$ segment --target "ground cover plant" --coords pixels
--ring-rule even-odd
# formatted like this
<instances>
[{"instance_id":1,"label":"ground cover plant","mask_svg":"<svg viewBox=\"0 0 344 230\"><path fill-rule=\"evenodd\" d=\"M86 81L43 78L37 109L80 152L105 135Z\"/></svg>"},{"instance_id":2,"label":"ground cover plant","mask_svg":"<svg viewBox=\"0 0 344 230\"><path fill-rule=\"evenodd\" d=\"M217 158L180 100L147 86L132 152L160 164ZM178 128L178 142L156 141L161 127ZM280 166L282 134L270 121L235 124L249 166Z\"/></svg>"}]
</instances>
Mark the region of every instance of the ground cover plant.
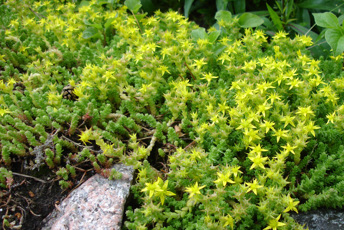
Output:
<instances>
[{"instance_id":1,"label":"ground cover plant","mask_svg":"<svg viewBox=\"0 0 344 230\"><path fill-rule=\"evenodd\" d=\"M280 31L270 38L260 29L243 28L238 19L228 11L219 11L215 17L220 28L203 29L174 11L163 13L159 11L149 17L139 11L141 6L138 1L112 2L94 1L62 4L57 1L25 1L20 6L16 1L6 1L0 8L1 21L0 36L0 137L1 160L0 177L2 208L7 211L2 220L4 228L19 228L23 215L13 206L8 209L12 191L17 184L13 182L13 175L24 172L36 177L43 172L58 180L62 189L72 189L78 181L78 175L91 169L110 179L120 178L120 174L110 167L118 162L133 166L138 173L131 190L137 205L128 207L124 229L303 229L289 214L323 207L336 208L343 206L344 181L343 102L344 81L342 56L314 59L307 48L313 44L311 37L299 36L291 39L286 32Z\"/></svg>"}]
</instances>

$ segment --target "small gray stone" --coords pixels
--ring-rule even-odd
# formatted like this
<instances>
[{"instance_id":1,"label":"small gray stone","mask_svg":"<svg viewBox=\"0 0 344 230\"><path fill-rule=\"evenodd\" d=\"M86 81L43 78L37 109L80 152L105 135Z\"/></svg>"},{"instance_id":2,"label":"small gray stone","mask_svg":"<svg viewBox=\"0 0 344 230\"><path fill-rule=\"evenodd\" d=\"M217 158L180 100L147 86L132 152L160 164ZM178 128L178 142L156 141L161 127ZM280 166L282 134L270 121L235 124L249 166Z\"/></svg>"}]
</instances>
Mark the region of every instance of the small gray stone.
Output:
<instances>
[{"instance_id":1,"label":"small gray stone","mask_svg":"<svg viewBox=\"0 0 344 230\"><path fill-rule=\"evenodd\" d=\"M133 178L134 169L130 166L126 166L122 164L119 164L114 166L116 170L122 173L122 179L112 181L97 174L92 177L74 191L70 193L68 197L62 201L60 205L43 221L43 230L66 230L89 229L116 230L121 228L121 225L124 211L124 207L126 200L129 195L130 188Z\"/></svg>"}]
</instances>

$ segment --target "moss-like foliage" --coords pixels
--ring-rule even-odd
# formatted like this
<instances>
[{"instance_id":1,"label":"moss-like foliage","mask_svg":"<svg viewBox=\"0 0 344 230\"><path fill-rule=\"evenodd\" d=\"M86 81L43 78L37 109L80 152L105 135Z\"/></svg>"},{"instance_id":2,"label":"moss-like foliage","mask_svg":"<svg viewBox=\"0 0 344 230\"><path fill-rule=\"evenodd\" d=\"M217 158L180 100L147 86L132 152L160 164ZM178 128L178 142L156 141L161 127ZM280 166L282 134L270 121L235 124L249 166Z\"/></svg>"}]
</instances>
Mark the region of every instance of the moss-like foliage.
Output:
<instances>
[{"instance_id":1,"label":"moss-like foliage","mask_svg":"<svg viewBox=\"0 0 344 230\"><path fill-rule=\"evenodd\" d=\"M52 1L25 1L19 5L14 1L8 1L0 7L0 13L3 24L0 30L0 148L1 152L0 185L10 189L12 181L11 169L16 162L24 161L27 168L38 171L45 164L57 175L63 188L72 187L78 164L88 161L95 171L111 179L119 178L120 174L110 167L115 163L120 162L137 168L137 178L132 190L140 206L134 210L129 208L125 225L129 229L261 229L265 228L302 229L289 215L290 212L321 207L342 207L344 203L342 196L344 171L343 156L343 93L344 85L341 56L328 60L314 60L306 49L313 44L309 37L299 35L291 40L285 32L279 32L269 40L262 30L240 29L237 17L218 21L219 29L211 28L206 32L177 13L172 11L166 13L156 12L151 18L139 13L134 15L118 2L110 5L96 1L62 4Z\"/></svg>"}]
</instances>

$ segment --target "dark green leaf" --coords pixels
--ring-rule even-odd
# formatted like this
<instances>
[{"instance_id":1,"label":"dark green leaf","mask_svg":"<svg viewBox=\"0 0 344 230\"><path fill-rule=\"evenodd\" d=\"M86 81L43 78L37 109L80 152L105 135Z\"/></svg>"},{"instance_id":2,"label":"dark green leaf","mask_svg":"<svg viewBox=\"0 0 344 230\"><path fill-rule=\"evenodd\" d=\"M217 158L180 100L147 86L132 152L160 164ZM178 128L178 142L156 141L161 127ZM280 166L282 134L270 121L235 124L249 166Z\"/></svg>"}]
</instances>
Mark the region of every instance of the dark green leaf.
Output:
<instances>
[{"instance_id":1,"label":"dark green leaf","mask_svg":"<svg viewBox=\"0 0 344 230\"><path fill-rule=\"evenodd\" d=\"M290 23L291 28L299 34L302 35L307 35L311 37L313 41L313 42L317 39L319 35L316 33L312 31L308 28L302 26L298 24L292 23Z\"/></svg>"},{"instance_id":2,"label":"dark green leaf","mask_svg":"<svg viewBox=\"0 0 344 230\"><path fill-rule=\"evenodd\" d=\"M287 2L286 9L286 14L287 18L289 18L291 13L293 12L294 4L294 0L291 0Z\"/></svg>"},{"instance_id":3,"label":"dark green leaf","mask_svg":"<svg viewBox=\"0 0 344 230\"><path fill-rule=\"evenodd\" d=\"M90 27L86 28L83 32L82 36L84 39L88 39L93 38L99 36L100 36L100 35L97 29L93 27Z\"/></svg>"},{"instance_id":4,"label":"dark green leaf","mask_svg":"<svg viewBox=\"0 0 344 230\"><path fill-rule=\"evenodd\" d=\"M190 11L191 6L194 0L185 0L184 7L184 15L187 19L188 18Z\"/></svg>"},{"instance_id":5,"label":"dark green leaf","mask_svg":"<svg viewBox=\"0 0 344 230\"><path fill-rule=\"evenodd\" d=\"M325 39L321 39L323 40L318 41L316 46L315 44L314 46L308 48L312 54L313 57L318 58L321 56L327 56L329 55L329 51L331 48L327 42L326 43Z\"/></svg>"},{"instance_id":6,"label":"dark green leaf","mask_svg":"<svg viewBox=\"0 0 344 230\"><path fill-rule=\"evenodd\" d=\"M92 25L88 25L90 26L100 30L102 29L102 25L100 24L90 24Z\"/></svg>"},{"instance_id":7,"label":"dark green leaf","mask_svg":"<svg viewBox=\"0 0 344 230\"><path fill-rule=\"evenodd\" d=\"M108 0L108 3L112 5L115 3L115 0Z\"/></svg>"},{"instance_id":8,"label":"dark green leaf","mask_svg":"<svg viewBox=\"0 0 344 230\"><path fill-rule=\"evenodd\" d=\"M275 2L277 6L279 11L282 12L283 12L283 10L281 6L277 0L276 2Z\"/></svg>"},{"instance_id":9,"label":"dark green leaf","mask_svg":"<svg viewBox=\"0 0 344 230\"><path fill-rule=\"evenodd\" d=\"M145 12L152 13L156 10L156 8L153 3L152 0L141 0L142 7Z\"/></svg>"},{"instance_id":10,"label":"dark green leaf","mask_svg":"<svg viewBox=\"0 0 344 230\"><path fill-rule=\"evenodd\" d=\"M214 50L214 55L217 56L221 53L224 51L222 50L225 50L227 46L217 43L219 44L215 45Z\"/></svg>"},{"instance_id":11,"label":"dark green leaf","mask_svg":"<svg viewBox=\"0 0 344 230\"><path fill-rule=\"evenodd\" d=\"M140 1L141 0L125 0L124 4L128 7L128 9L134 13L137 13L139 9L140 9L142 5Z\"/></svg>"},{"instance_id":12,"label":"dark green leaf","mask_svg":"<svg viewBox=\"0 0 344 230\"><path fill-rule=\"evenodd\" d=\"M217 11L224 10L228 9L227 8L228 0L216 0L216 3Z\"/></svg>"},{"instance_id":13,"label":"dark green leaf","mask_svg":"<svg viewBox=\"0 0 344 230\"><path fill-rule=\"evenodd\" d=\"M342 35L341 31L336 29L327 29L325 33L325 38L333 50L335 55L339 55L343 53L344 49L344 35Z\"/></svg>"},{"instance_id":14,"label":"dark green leaf","mask_svg":"<svg viewBox=\"0 0 344 230\"><path fill-rule=\"evenodd\" d=\"M83 21L85 25L90 25L93 24L88 21L88 20L84 19Z\"/></svg>"},{"instance_id":15,"label":"dark green leaf","mask_svg":"<svg viewBox=\"0 0 344 230\"><path fill-rule=\"evenodd\" d=\"M100 24L95 24L91 23L87 20L85 18L84 22L86 26L87 25L91 27L93 27L97 29L102 29L102 25Z\"/></svg>"},{"instance_id":16,"label":"dark green leaf","mask_svg":"<svg viewBox=\"0 0 344 230\"><path fill-rule=\"evenodd\" d=\"M217 21L221 21L222 20L226 22L227 22L231 21L232 17L232 16L231 12L223 10L221 10L217 12L215 16L215 18Z\"/></svg>"},{"instance_id":17,"label":"dark green leaf","mask_svg":"<svg viewBox=\"0 0 344 230\"><path fill-rule=\"evenodd\" d=\"M267 27L267 29L272 30L274 29L274 26L271 20L266 17L262 17L264 16L260 17L263 19L264 23L263 25Z\"/></svg>"},{"instance_id":18,"label":"dark green leaf","mask_svg":"<svg viewBox=\"0 0 344 230\"><path fill-rule=\"evenodd\" d=\"M321 41L323 39L324 41L325 35L326 30L322 30L318 37L316 38L315 43L317 43Z\"/></svg>"},{"instance_id":19,"label":"dark green leaf","mask_svg":"<svg viewBox=\"0 0 344 230\"><path fill-rule=\"evenodd\" d=\"M309 27L311 26L311 19L309 10L305 9L299 9L297 16L297 21L304 26Z\"/></svg>"},{"instance_id":20,"label":"dark green leaf","mask_svg":"<svg viewBox=\"0 0 344 230\"><path fill-rule=\"evenodd\" d=\"M250 13L243 13L239 18L239 22L240 26L244 28L255 27L259 26L264 23L264 20L258 16L254 14Z\"/></svg>"},{"instance_id":21,"label":"dark green leaf","mask_svg":"<svg viewBox=\"0 0 344 230\"><path fill-rule=\"evenodd\" d=\"M267 4L266 4L271 18L276 28L280 31L284 30L283 27L282 23L277 13Z\"/></svg>"},{"instance_id":22,"label":"dark green leaf","mask_svg":"<svg viewBox=\"0 0 344 230\"><path fill-rule=\"evenodd\" d=\"M196 40L201 39L207 39L207 37L208 37L206 32L205 29L206 28L199 28L197 29L196 29L192 31L191 32L191 37Z\"/></svg>"},{"instance_id":23,"label":"dark green leaf","mask_svg":"<svg viewBox=\"0 0 344 230\"><path fill-rule=\"evenodd\" d=\"M147 13L142 13L144 14L139 14L135 15L136 17L139 22L144 18L146 17Z\"/></svg>"},{"instance_id":24,"label":"dark green leaf","mask_svg":"<svg viewBox=\"0 0 344 230\"><path fill-rule=\"evenodd\" d=\"M340 23L343 27L344 14L340 16L339 15L338 19L339 25Z\"/></svg>"},{"instance_id":25,"label":"dark green leaf","mask_svg":"<svg viewBox=\"0 0 344 230\"><path fill-rule=\"evenodd\" d=\"M89 6L90 2L85 0L81 1L79 5L78 6L78 7Z\"/></svg>"},{"instance_id":26,"label":"dark green leaf","mask_svg":"<svg viewBox=\"0 0 344 230\"><path fill-rule=\"evenodd\" d=\"M336 29L336 28L340 28L339 21L338 23L338 19L333 13L327 12L325 13L313 13L314 18L317 25L322 27Z\"/></svg>"},{"instance_id":27,"label":"dark green leaf","mask_svg":"<svg viewBox=\"0 0 344 230\"><path fill-rule=\"evenodd\" d=\"M314 9L316 9L326 11L331 11L335 9L339 11L339 12L343 12L344 8L343 4L338 7L338 1L332 0L304 0L306 1L302 1L302 3L298 3L297 6L301 8Z\"/></svg>"},{"instance_id":28,"label":"dark green leaf","mask_svg":"<svg viewBox=\"0 0 344 230\"><path fill-rule=\"evenodd\" d=\"M221 32L219 31L214 31L210 33L209 32L208 39L210 43L214 43L217 39L219 36Z\"/></svg>"},{"instance_id":29,"label":"dark green leaf","mask_svg":"<svg viewBox=\"0 0 344 230\"><path fill-rule=\"evenodd\" d=\"M269 12L267 11L251 11L250 13L254 14L261 17L269 15Z\"/></svg>"},{"instance_id":30,"label":"dark green leaf","mask_svg":"<svg viewBox=\"0 0 344 230\"><path fill-rule=\"evenodd\" d=\"M344 36L341 36L338 41L337 45L337 49L336 54L339 55L343 53L344 51Z\"/></svg>"},{"instance_id":31,"label":"dark green leaf","mask_svg":"<svg viewBox=\"0 0 344 230\"><path fill-rule=\"evenodd\" d=\"M107 29L107 27L108 29L111 24L115 19L116 18L109 18L104 25L106 30ZM116 16L117 18L117 15Z\"/></svg>"},{"instance_id":32,"label":"dark green leaf","mask_svg":"<svg viewBox=\"0 0 344 230\"><path fill-rule=\"evenodd\" d=\"M99 6L110 3L107 1L99 1L97 3Z\"/></svg>"},{"instance_id":33,"label":"dark green leaf","mask_svg":"<svg viewBox=\"0 0 344 230\"><path fill-rule=\"evenodd\" d=\"M234 6L235 14L237 14L245 12L246 8L246 4L245 2L247 1L243 0L237 0L235 1L234 2Z\"/></svg>"}]
</instances>

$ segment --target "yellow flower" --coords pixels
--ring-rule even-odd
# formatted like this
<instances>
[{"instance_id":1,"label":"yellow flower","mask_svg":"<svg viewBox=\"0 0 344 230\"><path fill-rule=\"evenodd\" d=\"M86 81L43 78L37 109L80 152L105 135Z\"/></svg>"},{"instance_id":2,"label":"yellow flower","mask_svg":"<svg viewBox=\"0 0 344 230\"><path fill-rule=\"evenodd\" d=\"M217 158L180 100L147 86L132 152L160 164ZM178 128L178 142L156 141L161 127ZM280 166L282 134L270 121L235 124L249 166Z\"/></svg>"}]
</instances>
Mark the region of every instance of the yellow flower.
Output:
<instances>
[{"instance_id":1,"label":"yellow flower","mask_svg":"<svg viewBox=\"0 0 344 230\"><path fill-rule=\"evenodd\" d=\"M233 229L234 221L233 217L228 214L227 216L221 218L223 222L224 222L223 227L225 227L229 225L231 228L232 229Z\"/></svg>"},{"instance_id":2,"label":"yellow flower","mask_svg":"<svg viewBox=\"0 0 344 230\"><path fill-rule=\"evenodd\" d=\"M260 127L264 129L265 127L265 131L267 134L270 129L274 131L275 131L274 127L272 127L276 124L273 122L269 122L271 121L264 120L264 124L261 124Z\"/></svg>"},{"instance_id":3,"label":"yellow flower","mask_svg":"<svg viewBox=\"0 0 344 230\"><path fill-rule=\"evenodd\" d=\"M315 134L314 130L319 129L321 128L319 126L315 126L313 121L310 121L308 125L306 125L306 128L307 132L313 133L312 134L315 138Z\"/></svg>"},{"instance_id":4,"label":"yellow flower","mask_svg":"<svg viewBox=\"0 0 344 230\"><path fill-rule=\"evenodd\" d=\"M285 84L290 85L289 89L290 91L293 87L298 88L301 83L303 83L303 81L301 81L296 78L292 80L289 82Z\"/></svg>"},{"instance_id":5,"label":"yellow flower","mask_svg":"<svg viewBox=\"0 0 344 230\"><path fill-rule=\"evenodd\" d=\"M281 119L281 121L283 121L285 123L284 128L289 124L291 124L294 128L295 126L295 125L293 121L295 118L294 116L286 115L287 116L283 116Z\"/></svg>"},{"instance_id":6,"label":"yellow flower","mask_svg":"<svg viewBox=\"0 0 344 230\"><path fill-rule=\"evenodd\" d=\"M206 73L208 74L204 74L206 75L202 78L200 79L204 79L207 80L208 84L209 85L212 79L215 79L219 77L214 76L210 73Z\"/></svg>"},{"instance_id":7,"label":"yellow flower","mask_svg":"<svg viewBox=\"0 0 344 230\"><path fill-rule=\"evenodd\" d=\"M236 166L232 168L231 169L231 170L235 177L239 176L238 175L238 173L243 173L239 170L240 168L240 166Z\"/></svg>"},{"instance_id":8,"label":"yellow flower","mask_svg":"<svg viewBox=\"0 0 344 230\"><path fill-rule=\"evenodd\" d=\"M7 84L11 86L15 84L17 82L12 78L10 78L7 83Z\"/></svg>"},{"instance_id":9,"label":"yellow flower","mask_svg":"<svg viewBox=\"0 0 344 230\"><path fill-rule=\"evenodd\" d=\"M202 155L201 152L195 149L194 148L191 152L193 153L191 154L190 155L190 159L193 159L191 160L196 161L198 159L202 159Z\"/></svg>"},{"instance_id":10,"label":"yellow flower","mask_svg":"<svg viewBox=\"0 0 344 230\"><path fill-rule=\"evenodd\" d=\"M196 67L198 70L202 68L202 66L206 64L206 61L205 63L204 58L203 58L199 60L195 60L195 64L191 65L193 66L197 66Z\"/></svg>"},{"instance_id":11,"label":"yellow flower","mask_svg":"<svg viewBox=\"0 0 344 230\"><path fill-rule=\"evenodd\" d=\"M258 132L260 131L256 130L250 129L248 131L247 129L244 133L246 139L247 137L249 142L250 143L255 140L260 139L262 138L260 136L259 138Z\"/></svg>"},{"instance_id":12,"label":"yellow flower","mask_svg":"<svg viewBox=\"0 0 344 230\"><path fill-rule=\"evenodd\" d=\"M288 194L288 204L287 208L283 211L285 212L294 211L297 213L298 213L298 211L296 207L300 202L301 201L294 201L290 196L290 194Z\"/></svg>"},{"instance_id":13,"label":"yellow flower","mask_svg":"<svg viewBox=\"0 0 344 230\"><path fill-rule=\"evenodd\" d=\"M163 181L159 176L157 180L157 181L153 183L145 183L146 185L146 187L140 191L144 192L149 191L149 196L150 198L154 195L158 196L160 198L161 204L164 204L165 196L172 196L176 195L176 194L167 190L168 185L168 181L167 179L164 183Z\"/></svg>"},{"instance_id":14,"label":"yellow flower","mask_svg":"<svg viewBox=\"0 0 344 230\"><path fill-rule=\"evenodd\" d=\"M334 123L335 116L336 116L335 112L334 112L331 114L326 115L326 117L328 120L328 121L326 124L330 123L329 122Z\"/></svg>"},{"instance_id":15,"label":"yellow flower","mask_svg":"<svg viewBox=\"0 0 344 230\"><path fill-rule=\"evenodd\" d=\"M308 115L314 115L314 113L311 109L311 106L307 106L309 107L298 107L298 111L296 113L301 115L305 117L304 118L308 117Z\"/></svg>"},{"instance_id":16,"label":"yellow flower","mask_svg":"<svg viewBox=\"0 0 344 230\"><path fill-rule=\"evenodd\" d=\"M104 146L101 146L102 150L103 150L103 154L108 157L114 157L114 144L110 145L111 144L106 144L105 142Z\"/></svg>"},{"instance_id":17,"label":"yellow flower","mask_svg":"<svg viewBox=\"0 0 344 230\"><path fill-rule=\"evenodd\" d=\"M277 221L280 219L281 215L280 215L275 219L271 219L269 222L269 226L265 228L264 229L264 230L273 229L273 230L277 230L277 228L281 226L285 226L287 224L280 222Z\"/></svg>"},{"instance_id":18,"label":"yellow flower","mask_svg":"<svg viewBox=\"0 0 344 230\"><path fill-rule=\"evenodd\" d=\"M155 192L158 188L158 187L157 183L145 183L146 185L146 187L140 191L145 192L149 191L149 195L150 199L154 194Z\"/></svg>"},{"instance_id":19,"label":"yellow flower","mask_svg":"<svg viewBox=\"0 0 344 230\"><path fill-rule=\"evenodd\" d=\"M247 193L251 191L255 192L253 193L257 195L257 189L264 187L260 185L259 186L257 179L256 179L252 182L254 183L244 183L247 184L249 187L246 192Z\"/></svg>"},{"instance_id":20,"label":"yellow flower","mask_svg":"<svg viewBox=\"0 0 344 230\"><path fill-rule=\"evenodd\" d=\"M222 112L224 115L226 112L229 108L230 107L226 105L226 102L222 103L224 104L220 104L218 105L219 109L219 112Z\"/></svg>"},{"instance_id":21,"label":"yellow flower","mask_svg":"<svg viewBox=\"0 0 344 230\"><path fill-rule=\"evenodd\" d=\"M265 165L265 163L268 159L268 157L261 157L260 153L258 154L257 155L253 157L249 157L249 158L253 163L251 167L250 166L250 170L255 169L253 168L259 167L263 169L265 169L264 163Z\"/></svg>"},{"instance_id":22,"label":"yellow flower","mask_svg":"<svg viewBox=\"0 0 344 230\"><path fill-rule=\"evenodd\" d=\"M244 129L245 132L248 132L249 129L252 129L257 128L255 126L251 124L252 120L253 119L241 119L240 126L236 128L237 130L240 129Z\"/></svg>"},{"instance_id":23,"label":"yellow flower","mask_svg":"<svg viewBox=\"0 0 344 230\"><path fill-rule=\"evenodd\" d=\"M225 186L226 186L227 183L235 183L234 181L230 179L231 173L232 172L227 172L226 174L222 173L219 173L218 171L217 176L218 174L218 179L213 182L217 184L218 184L222 183L224 187Z\"/></svg>"},{"instance_id":24,"label":"yellow flower","mask_svg":"<svg viewBox=\"0 0 344 230\"><path fill-rule=\"evenodd\" d=\"M290 131L289 130L285 130L279 129L272 135L277 137L277 141L278 143L281 137L288 138L289 136L289 134L286 134Z\"/></svg>"},{"instance_id":25,"label":"yellow flower","mask_svg":"<svg viewBox=\"0 0 344 230\"><path fill-rule=\"evenodd\" d=\"M204 188L206 186L204 185L205 186L200 186L199 188L198 183L197 181L194 186L190 187L186 187L186 190L185 191L189 193L189 198L190 198L197 194L201 194L200 190Z\"/></svg>"},{"instance_id":26,"label":"yellow flower","mask_svg":"<svg viewBox=\"0 0 344 230\"><path fill-rule=\"evenodd\" d=\"M80 133L82 134L78 136L80 137L79 140L81 140L86 146L86 142L89 142L89 140L92 136L92 128L88 129L87 129L83 132Z\"/></svg>"},{"instance_id":27,"label":"yellow flower","mask_svg":"<svg viewBox=\"0 0 344 230\"><path fill-rule=\"evenodd\" d=\"M294 149L298 147L294 146L290 146L290 145L288 142L286 146L282 146L282 148L284 148L286 152L287 153L291 152L295 155Z\"/></svg>"},{"instance_id":28,"label":"yellow flower","mask_svg":"<svg viewBox=\"0 0 344 230\"><path fill-rule=\"evenodd\" d=\"M157 180L158 185L158 189L156 189L156 195L159 196L162 206L164 204L165 196L172 196L176 195L176 194L172 192L167 190L168 184L168 180L166 180L162 186L159 185L163 183L162 178L158 177L158 182Z\"/></svg>"},{"instance_id":29,"label":"yellow flower","mask_svg":"<svg viewBox=\"0 0 344 230\"><path fill-rule=\"evenodd\" d=\"M169 70L168 72L168 67L164 65L160 65L157 69L158 70L161 72L162 76L166 73L164 72L166 72L170 74Z\"/></svg>"},{"instance_id":30,"label":"yellow flower","mask_svg":"<svg viewBox=\"0 0 344 230\"><path fill-rule=\"evenodd\" d=\"M0 116L4 116L4 114L8 113L12 113L7 109L0 108Z\"/></svg>"},{"instance_id":31,"label":"yellow flower","mask_svg":"<svg viewBox=\"0 0 344 230\"><path fill-rule=\"evenodd\" d=\"M146 85L148 84L142 84L142 88L138 90L142 93L146 93L149 88L151 88L151 84Z\"/></svg>"},{"instance_id":32,"label":"yellow flower","mask_svg":"<svg viewBox=\"0 0 344 230\"><path fill-rule=\"evenodd\" d=\"M280 31L276 33L273 38L276 39L287 38L285 37L289 34L283 31Z\"/></svg>"}]
</instances>

